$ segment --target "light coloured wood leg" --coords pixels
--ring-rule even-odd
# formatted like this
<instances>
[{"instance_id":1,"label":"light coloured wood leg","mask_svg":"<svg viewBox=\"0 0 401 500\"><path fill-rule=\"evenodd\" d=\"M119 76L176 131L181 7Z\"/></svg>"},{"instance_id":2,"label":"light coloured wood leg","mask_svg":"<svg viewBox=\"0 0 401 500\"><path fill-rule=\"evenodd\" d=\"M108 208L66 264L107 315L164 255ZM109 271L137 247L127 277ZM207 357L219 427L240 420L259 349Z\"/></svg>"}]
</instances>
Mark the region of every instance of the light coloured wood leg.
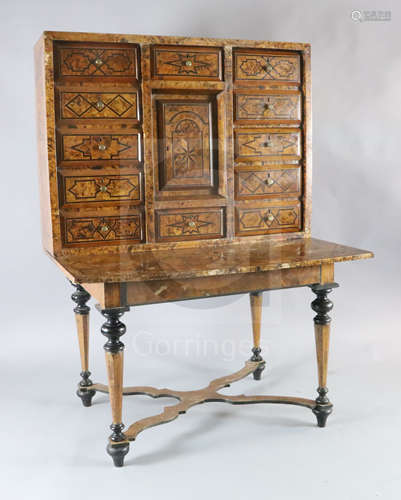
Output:
<instances>
[{"instance_id":1,"label":"light coloured wood leg","mask_svg":"<svg viewBox=\"0 0 401 500\"><path fill-rule=\"evenodd\" d=\"M84 406L89 407L92 403L92 399L96 392L96 391L90 388L93 384L89 377L91 374L89 370L89 314L90 308L85 304L90 300L90 295L81 285L72 284L76 289L70 298L77 304L74 309L76 322L81 363L81 379L77 390L77 394L80 398Z\"/></svg>"},{"instance_id":2,"label":"light coloured wood leg","mask_svg":"<svg viewBox=\"0 0 401 500\"><path fill-rule=\"evenodd\" d=\"M105 345L104 345L108 378L108 384L112 416L112 423L110 427L112 431L107 449L108 452L112 458L115 466L119 467L123 466L125 456L129 450L129 444L123 432L124 426L122 422L123 375L123 358L124 344L120 341L120 337L126 332L126 327L119 319L128 308L114 308L100 311L106 317L106 321L103 325L101 331L108 339Z\"/></svg>"},{"instance_id":3,"label":"light coloured wood leg","mask_svg":"<svg viewBox=\"0 0 401 500\"><path fill-rule=\"evenodd\" d=\"M260 340L261 332L262 304L263 302L263 292L250 292L250 301L252 321L253 344L251 361L263 361L261 354ZM265 362L253 372L253 376L255 380L260 380L263 371L265 367Z\"/></svg>"},{"instance_id":4,"label":"light coloured wood leg","mask_svg":"<svg viewBox=\"0 0 401 500\"><path fill-rule=\"evenodd\" d=\"M332 310L333 304L327 295L335 288L339 285L335 283L325 283L311 286L317 297L311 304L312 309L317 313L314 319L315 338L318 374L318 380L319 386L317 390L319 395L316 400L316 405L313 411L316 416L319 427L325 427L328 416L332 413L333 406L327 396L328 391L327 386L327 378L330 332L330 327L331 319L328 313Z\"/></svg>"}]
</instances>

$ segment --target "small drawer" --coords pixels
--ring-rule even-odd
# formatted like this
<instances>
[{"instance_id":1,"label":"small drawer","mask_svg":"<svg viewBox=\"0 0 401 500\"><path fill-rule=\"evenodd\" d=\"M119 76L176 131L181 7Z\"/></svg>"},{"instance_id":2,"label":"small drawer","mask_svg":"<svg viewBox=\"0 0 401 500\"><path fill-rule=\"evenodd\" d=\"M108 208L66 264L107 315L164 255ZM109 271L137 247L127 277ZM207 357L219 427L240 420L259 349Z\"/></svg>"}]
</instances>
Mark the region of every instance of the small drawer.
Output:
<instances>
[{"instance_id":1,"label":"small drawer","mask_svg":"<svg viewBox=\"0 0 401 500\"><path fill-rule=\"evenodd\" d=\"M245 162L268 159L300 159L301 155L301 134L299 130L279 129L239 129L235 131L234 148L235 158L237 162Z\"/></svg>"},{"instance_id":2,"label":"small drawer","mask_svg":"<svg viewBox=\"0 0 401 500\"><path fill-rule=\"evenodd\" d=\"M133 134L119 135L62 135L62 159L68 161L105 160L140 160L140 143L138 133Z\"/></svg>"},{"instance_id":3,"label":"small drawer","mask_svg":"<svg viewBox=\"0 0 401 500\"><path fill-rule=\"evenodd\" d=\"M274 205L259 207L236 207L236 235L260 235L272 233L290 232L300 230L301 226L301 217L300 202L280 202Z\"/></svg>"},{"instance_id":4,"label":"small drawer","mask_svg":"<svg viewBox=\"0 0 401 500\"><path fill-rule=\"evenodd\" d=\"M236 81L252 82L269 81L291 82L300 83L300 56L294 52L290 52L258 50L237 50L234 54L234 77Z\"/></svg>"},{"instance_id":5,"label":"small drawer","mask_svg":"<svg viewBox=\"0 0 401 500\"><path fill-rule=\"evenodd\" d=\"M224 208L209 208L192 210L161 210L156 212L156 229L158 241L176 241L196 239L219 238L223 237L225 232L224 227L225 223L224 218Z\"/></svg>"},{"instance_id":6,"label":"small drawer","mask_svg":"<svg viewBox=\"0 0 401 500\"><path fill-rule=\"evenodd\" d=\"M249 124L263 122L294 122L299 123L301 119L301 96L299 92L271 92L267 93L235 93L234 102L235 120L240 123Z\"/></svg>"},{"instance_id":7,"label":"small drawer","mask_svg":"<svg viewBox=\"0 0 401 500\"><path fill-rule=\"evenodd\" d=\"M60 92L60 119L131 119L138 120L138 100L136 92L124 93L76 92Z\"/></svg>"},{"instance_id":8,"label":"small drawer","mask_svg":"<svg viewBox=\"0 0 401 500\"><path fill-rule=\"evenodd\" d=\"M135 173L137 174L121 175L74 176L65 176L61 177L62 195L65 204L73 203L114 202L126 201L137 202L141 201L141 173Z\"/></svg>"},{"instance_id":9,"label":"small drawer","mask_svg":"<svg viewBox=\"0 0 401 500\"><path fill-rule=\"evenodd\" d=\"M142 241L142 225L141 214L135 215L116 217L95 217L73 218L67 218L64 220L65 226L65 239L66 243L78 244L82 243L101 242L108 242L125 240L134 241Z\"/></svg>"},{"instance_id":10,"label":"small drawer","mask_svg":"<svg viewBox=\"0 0 401 500\"><path fill-rule=\"evenodd\" d=\"M221 49L212 47L186 47L186 48L174 46L156 46L152 48L152 75L154 78L165 79L207 80L222 80L222 53Z\"/></svg>"},{"instance_id":11,"label":"small drawer","mask_svg":"<svg viewBox=\"0 0 401 500\"><path fill-rule=\"evenodd\" d=\"M99 46L95 44L87 45L83 45L67 44L58 46L58 71L61 76L100 77L137 77L137 48L112 44Z\"/></svg>"},{"instance_id":12,"label":"small drawer","mask_svg":"<svg viewBox=\"0 0 401 500\"><path fill-rule=\"evenodd\" d=\"M253 199L286 196L300 196L300 167L290 167L280 166L280 168L273 168L241 170L235 172L235 187L237 199Z\"/></svg>"}]
</instances>

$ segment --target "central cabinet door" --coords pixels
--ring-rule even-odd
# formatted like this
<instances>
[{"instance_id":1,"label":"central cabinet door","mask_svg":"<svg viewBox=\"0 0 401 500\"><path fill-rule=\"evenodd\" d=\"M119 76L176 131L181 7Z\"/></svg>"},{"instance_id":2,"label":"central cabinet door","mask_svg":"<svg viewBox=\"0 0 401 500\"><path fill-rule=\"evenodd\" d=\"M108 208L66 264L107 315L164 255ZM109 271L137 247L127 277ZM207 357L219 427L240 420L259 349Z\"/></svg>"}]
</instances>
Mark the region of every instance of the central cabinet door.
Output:
<instances>
[{"instance_id":1,"label":"central cabinet door","mask_svg":"<svg viewBox=\"0 0 401 500\"><path fill-rule=\"evenodd\" d=\"M216 193L218 180L217 135L217 111L216 100L213 95L191 95L187 96L157 96L156 101L156 109L158 133L158 151L159 193L176 191L178 195L211 194Z\"/></svg>"}]
</instances>

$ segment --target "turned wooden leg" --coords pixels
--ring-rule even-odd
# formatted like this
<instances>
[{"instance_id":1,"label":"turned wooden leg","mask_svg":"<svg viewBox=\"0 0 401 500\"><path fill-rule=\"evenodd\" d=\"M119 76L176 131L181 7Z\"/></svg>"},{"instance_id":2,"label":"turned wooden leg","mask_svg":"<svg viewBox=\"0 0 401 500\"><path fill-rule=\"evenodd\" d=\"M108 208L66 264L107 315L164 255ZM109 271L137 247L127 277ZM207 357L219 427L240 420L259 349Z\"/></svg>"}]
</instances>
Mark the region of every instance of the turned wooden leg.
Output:
<instances>
[{"instance_id":1,"label":"turned wooden leg","mask_svg":"<svg viewBox=\"0 0 401 500\"><path fill-rule=\"evenodd\" d=\"M252 350L253 354L250 360L253 361L263 361L261 354L260 340L261 326L262 308L263 296L263 292L250 292L250 300L252 320L253 342L253 346ZM253 373L254 380L260 380L263 371L265 367L264 361Z\"/></svg>"},{"instance_id":2,"label":"turned wooden leg","mask_svg":"<svg viewBox=\"0 0 401 500\"><path fill-rule=\"evenodd\" d=\"M328 416L332 413L333 406L327 396L328 391L327 384L328 355L329 351L330 327L331 319L328 313L333 309L333 302L327 297L334 287L338 287L337 283L312 285L312 291L318 296L311 304L312 309L318 314L314 318L315 337L318 373L318 380L319 386L317 390L319 395L316 400L316 406L313 411L317 418L318 427L325 427Z\"/></svg>"},{"instance_id":3,"label":"turned wooden leg","mask_svg":"<svg viewBox=\"0 0 401 500\"><path fill-rule=\"evenodd\" d=\"M112 458L115 466L119 467L123 466L125 456L129 450L129 444L123 432L122 413L123 381L123 357L124 345L119 339L126 331L126 327L119 319L129 308L125 307L123 308L117 308L101 310L102 315L106 317L106 321L102 326L101 331L108 339L105 345L104 345L108 378L109 391L112 414L112 423L110 427L112 431L109 443L107 447L107 451Z\"/></svg>"},{"instance_id":4,"label":"turned wooden leg","mask_svg":"<svg viewBox=\"0 0 401 500\"><path fill-rule=\"evenodd\" d=\"M91 406L92 399L96 392L96 391L90 388L93 384L89 377L91 374L88 367L89 365L88 359L89 349L89 314L90 308L86 304L90 298L90 294L84 290L82 286L78 284L72 284L76 289L70 298L77 304L74 309L76 321L82 369L81 373L81 377L76 394L79 396L84 406L87 407Z\"/></svg>"}]
</instances>

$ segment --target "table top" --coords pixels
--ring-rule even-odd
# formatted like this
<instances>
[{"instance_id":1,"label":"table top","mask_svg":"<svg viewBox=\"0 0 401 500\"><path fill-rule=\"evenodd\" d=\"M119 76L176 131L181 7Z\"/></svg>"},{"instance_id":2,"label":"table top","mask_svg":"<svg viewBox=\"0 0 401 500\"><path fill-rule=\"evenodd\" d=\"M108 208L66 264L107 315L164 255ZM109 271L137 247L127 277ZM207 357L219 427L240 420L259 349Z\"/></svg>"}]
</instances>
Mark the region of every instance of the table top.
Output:
<instances>
[{"instance_id":1,"label":"table top","mask_svg":"<svg viewBox=\"0 0 401 500\"><path fill-rule=\"evenodd\" d=\"M235 243L213 248L208 247L184 248L114 254L86 255L73 255L53 257L66 275L72 280L79 283L131 282L166 279L181 279L205 276L215 276L305 267L354 260L372 258L374 253L314 238L297 238L292 240L260 241L247 245Z\"/></svg>"}]
</instances>

